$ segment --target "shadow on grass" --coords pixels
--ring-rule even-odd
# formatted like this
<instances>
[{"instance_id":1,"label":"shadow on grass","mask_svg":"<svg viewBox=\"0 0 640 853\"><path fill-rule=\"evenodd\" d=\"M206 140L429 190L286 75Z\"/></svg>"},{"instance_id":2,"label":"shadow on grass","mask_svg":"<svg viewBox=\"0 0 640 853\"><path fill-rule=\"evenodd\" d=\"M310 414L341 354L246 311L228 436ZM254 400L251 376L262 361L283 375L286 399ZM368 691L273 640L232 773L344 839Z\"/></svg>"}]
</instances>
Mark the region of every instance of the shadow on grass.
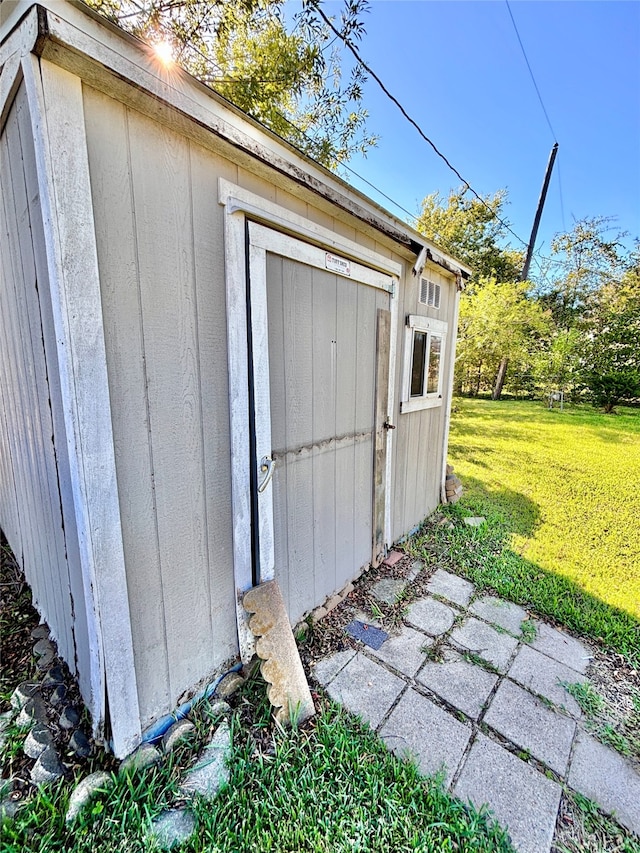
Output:
<instances>
[{"instance_id":1,"label":"shadow on grass","mask_svg":"<svg viewBox=\"0 0 640 853\"><path fill-rule=\"evenodd\" d=\"M592 639L607 648L624 655L636 669L640 666L640 620L587 592L571 579L543 568L513 551L510 546L510 535L522 531L531 520L522 525L522 517L513 522L513 513L501 511L496 499L500 497L498 493L491 495L490 501L474 496L455 506L443 510L455 522L451 528L428 519L417 534L407 544L411 552L428 564L434 564L467 578L481 591L492 593L523 606L536 616L565 627L579 635ZM463 516L483 514L488 521L480 528L467 527L462 521ZM434 557L434 543L438 546Z\"/></svg>"},{"instance_id":2,"label":"shadow on grass","mask_svg":"<svg viewBox=\"0 0 640 853\"><path fill-rule=\"evenodd\" d=\"M492 515L507 532L523 536L531 536L542 521L539 505L524 494L504 487L496 489L488 487L486 483L468 475L464 475L465 496L463 504L465 515Z\"/></svg>"}]
</instances>

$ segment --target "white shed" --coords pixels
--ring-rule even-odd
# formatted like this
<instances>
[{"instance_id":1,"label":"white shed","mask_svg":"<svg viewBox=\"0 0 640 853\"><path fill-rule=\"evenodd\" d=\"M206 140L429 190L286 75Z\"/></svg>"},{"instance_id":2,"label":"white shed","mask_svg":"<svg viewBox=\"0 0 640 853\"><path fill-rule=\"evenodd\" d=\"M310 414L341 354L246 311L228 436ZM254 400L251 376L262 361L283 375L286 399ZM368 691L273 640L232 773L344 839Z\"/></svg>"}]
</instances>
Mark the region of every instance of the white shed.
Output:
<instances>
[{"instance_id":1,"label":"white shed","mask_svg":"<svg viewBox=\"0 0 640 853\"><path fill-rule=\"evenodd\" d=\"M135 748L147 728L236 660L249 643L239 598L258 581L277 577L292 625L382 556L391 543L411 531L442 500L459 292L468 270L401 222L186 74L161 68L144 45L75 2L3 0L0 37L0 524L32 588L34 601L79 683L98 737L109 738L118 757Z\"/></svg>"}]
</instances>

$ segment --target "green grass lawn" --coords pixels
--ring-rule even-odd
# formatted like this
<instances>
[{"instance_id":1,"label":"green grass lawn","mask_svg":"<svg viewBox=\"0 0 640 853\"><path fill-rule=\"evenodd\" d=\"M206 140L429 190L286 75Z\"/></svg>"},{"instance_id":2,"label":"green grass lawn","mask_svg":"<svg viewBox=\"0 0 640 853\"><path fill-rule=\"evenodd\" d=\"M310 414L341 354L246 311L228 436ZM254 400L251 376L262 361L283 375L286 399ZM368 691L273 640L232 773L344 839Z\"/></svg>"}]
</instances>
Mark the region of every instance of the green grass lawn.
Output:
<instances>
[{"instance_id":1,"label":"green grass lawn","mask_svg":"<svg viewBox=\"0 0 640 853\"><path fill-rule=\"evenodd\" d=\"M498 402L457 399L451 427L449 458L467 491L453 513L486 515L490 523L478 531L456 526L455 531L435 532L425 527L423 544L435 534L445 542L452 568L516 601L531 605L542 615L549 616L584 635L603 639L607 645L640 660L640 410L622 409L618 415L605 415L583 407L549 411L540 402ZM413 545L420 552L420 539Z\"/></svg>"},{"instance_id":2,"label":"green grass lawn","mask_svg":"<svg viewBox=\"0 0 640 853\"><path fill-rule=\"evenodd\" d=\"M307 731L284 732L271 728L269 706L264 695L264 683L258 681L249 700L261 708L252 728L234 716L234 748L230 763L230 783L212 803L200 799L195 805L198 832L178 849L183 853L351 853L402 853L415 850L421 853L514 853L505 832L484 814L447 795L437 780L422 779L413 765L396 759L375 735L334 705L323 701L321 713ZM34 801L11 822L0 827L0 852L7 853L150 853L159 849L147 833L153 818L176 801L181 766L190 759L185 748L163 766L130 776L118 776L113 786L94 799L72 828L64 825L70 787L61 785L39 791Z\"/></svg>"}]
</instances>

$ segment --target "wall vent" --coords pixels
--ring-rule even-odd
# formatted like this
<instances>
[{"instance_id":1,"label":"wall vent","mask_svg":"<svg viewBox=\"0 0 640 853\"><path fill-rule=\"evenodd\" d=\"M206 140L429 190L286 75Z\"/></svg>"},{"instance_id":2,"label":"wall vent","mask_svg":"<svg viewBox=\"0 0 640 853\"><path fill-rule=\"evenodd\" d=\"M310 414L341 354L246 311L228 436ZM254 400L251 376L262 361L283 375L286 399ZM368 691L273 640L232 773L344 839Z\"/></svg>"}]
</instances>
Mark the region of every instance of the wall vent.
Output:
<instances>
[{"instance_id":1,"label":"wall vent","mask_svg":"<svg viewBox=\"0 0 640 853\"><path fill-rule=\"evenodd\" d=\"M441 288L440 284L435 283L423 278L421 280L419 302L435 309L440 309L440 304Z\"/></svg>"}]
</instances>

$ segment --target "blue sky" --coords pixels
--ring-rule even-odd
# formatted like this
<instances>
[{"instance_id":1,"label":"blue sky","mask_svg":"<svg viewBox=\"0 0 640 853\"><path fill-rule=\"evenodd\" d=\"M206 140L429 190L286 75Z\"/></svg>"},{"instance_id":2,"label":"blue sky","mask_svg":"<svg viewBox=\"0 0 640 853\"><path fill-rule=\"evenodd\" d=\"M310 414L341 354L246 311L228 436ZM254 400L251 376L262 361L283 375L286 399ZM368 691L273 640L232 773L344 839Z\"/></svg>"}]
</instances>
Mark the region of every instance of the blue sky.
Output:
<instances>
[{"instance_id":1,"label":"blue sky","mask_svg":"<svg viewBox=\"0 0 640 853\"><path fill-rule=\"evenodd\" d=\"M421 127L473 187L482 194L506 187L510 202L506 212L516 234L528 240L547 160L556 138L559 151L536 247L547 255L553 234L570 229L574 218L599 215L617 217L616 226L640 237L640 2L593 1L511 0L511 9L555 134L550 130L532 82L504 0L373 0L365 21L367 32L358 50ZM350 162L353 169L409 210L418 213L423 196L438 189L443 194L460 183L371 80L366 84L365 102L370 114L369 129L381 136L377 149ZM348 180L401 218L407 215L348 172ZM327 1L326 12L334 14L339 5Z\"/></svg>"}]
</instances>

